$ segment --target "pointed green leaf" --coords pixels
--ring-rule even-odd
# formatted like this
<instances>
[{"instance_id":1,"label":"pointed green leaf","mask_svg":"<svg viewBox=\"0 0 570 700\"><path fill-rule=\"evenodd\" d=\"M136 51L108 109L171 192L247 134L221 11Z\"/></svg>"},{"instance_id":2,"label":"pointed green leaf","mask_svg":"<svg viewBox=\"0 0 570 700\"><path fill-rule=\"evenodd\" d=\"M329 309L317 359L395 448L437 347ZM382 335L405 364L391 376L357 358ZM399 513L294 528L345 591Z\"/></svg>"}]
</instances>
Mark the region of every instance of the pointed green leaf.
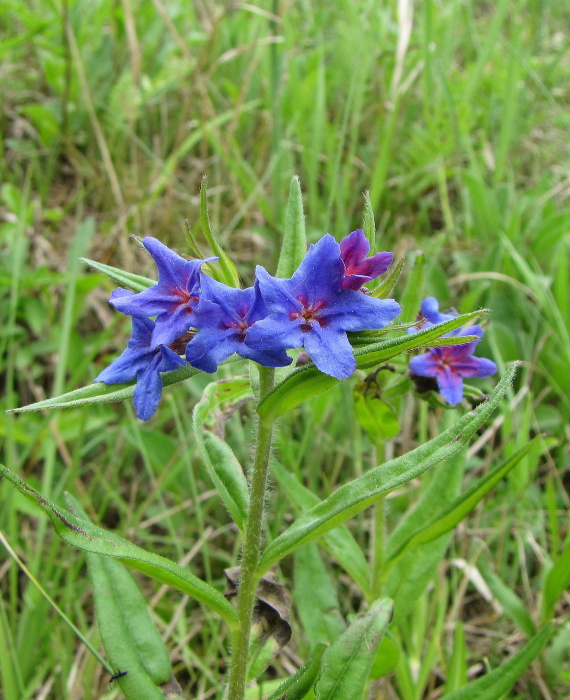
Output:
<instances>
[{"instance_id":1,"label":"pointed green leaf","mask_svg":"<svg viewBox=\"0 0 570 700\"><path fill-rule=\"evenodd\" d=\"M303 208L302 193L298 176L294 176L291 181L288 203L287 207L284 236L276 276L283 278L291 277L305 256L307 249Z\"/></svg>"},{"instance_id":2,"label":"pointed green leaf","mask_svg":"<svg viewBox=\"0 0 570 700\"><path fill-rule=\"evenodd\" d=\"M320 644L315 649L312 657L309 663L302 667L290 678L285 681L267 700L303 700L316 681L320 672L322 658L324 653L327 648L327 644Z\"/></svg>"},{"instance_id":3,"label":"pointed green leaf","mask_svg":"<svg viewBox=\"0 0 570 700\"><path fill-rule=\"evenodd\" d=\"M119 562L99 554L85 553L92 587L98 626L107 658L112 668L127 672L118 681L126 697L147 697L165 698L157 686L169 681L172 673L168 652L149 614L146 602L132 578ZM76 516L87 523L89 519L76 500L66 493L67 503Z\"/></svg>"},{"instance_id":4,"label":"pointed green leaf","mask_svg":"<svg viewBox=\"0 0 570 700\"><path fill-rule=\"evenodd\" d=\"M441 336L463 325L468 321L486 312L485 309L460 316L414 333L356 348L354 352L358 369L369 369L385 362L401 353L423 347L439 346L469 342L471 337L453 338L442 338ZM258 412L261 418L272 421L286 413L314 396L324 392L338 384L339 380L322 373L311 363L295 370L276 386L258 406Z\"/></svg>"},{"instance_id":5,"label":"pointed green leaf","mask_svg":"<svg viewBox=\"0 0 570 700\"><path fill-rule=\"evenodd\" d=\"M219 258L218 262L220 267L224 283L231 287L240 288L240 283L238 273L233 263L227 255L217 240L211 229L207 205L207 178L204 176L200 192L200 215L203 232L205 237L208 242L213 253Z\"/></svg>"},{"instance_id":6,"label":"pointed green leaf","mask_svg":"<svg viewBox=\"0 0 570 700\"><path fill-rule=\"evenodd\" d=\"M156 281L146 277L132 273L95 261L85 258L80 258L84 263L108 276L120 285L135 292L140 292L156 284Z\"/></svg>"},{"instance_id":7,"label":"pointed green leaf","mask_svg":"<svg viewBox=\"0 0 570 700\"><path fill-rule=\"evenodd\" d=\"M405 258L401 257L394 266L394 263L390 272L387 277L384 278L381 283L371 291L371 296L378 298L388 298L395 286L402 273L405 263Z\"/></svg>"},{"instance_id":8,"label":"pointed green leaf","mask_svg":"<svg viewBox=\"0 0 570 700\"><path fill-rule=\"evenodd\" d=\"M363 214L363 230L371 245L371 252L372 254L376 252L376 230L374 214L368 191L364 193L364 201L365 199Z\"/></svg>"},{"instance_id":9,"label":"pointed green leaf","mask_svg":"<svg viewBox=\"0 0 570 700\"><path fill-rule=\"evenodd\" d=\"M213 587L193 575L185 568L159 555L148 552L113 533L86 522L65 510L49 502L4 466L0 464L0 474L6 478L25 496L40 507L48 516L56 532L65 542L85 551L110 556L139 571L186 594L211 608L221 616L231 628L237 624L237 613L225 597Z\"/></svg>"},{"instance_id":10,"label":"pointed green leaf","mask_svg":"<svg viewBox=\"0 0 570 700\"><path fill-rule=\"evenodd\" d=\"M200 401L196 404L193 414L194 433L208 472L233 520L243 532L247 518L249 503L249 494L247 482L242 468L230 447L222 438L226 419L244 402L253 399L252 393L248 377L239 377L213 382L207 386Z\"/></svg>"},{"instance_id":11,"label":"pointed green leaf","mask_svg":"<svg viewBox=\"0 0 570 700\"><path fill-rule=\"evenodd\" d=\"M551 626L547 625L535 636L529 642L522 650L502 665L478 679L444 696L445 700L500 700L507 692L511 690L516 682L532 662L538 655L550 636Z\"/></svg>"},{"instance_id":12,"label":"pointed green leaf","mask_svg":"<svg viewBox=\"0 0 570 700\"><path fill-rule=\"evenodd\" d=\"M483 477L473 482L466 491L441 510L433 520L416 531L410 534L404 540L391 538L386 548L384 570L390 569L402 555L420 545L434 540L453 529L480 501L487 494L532 450L539 444L542 438L539 436L526 445L509 459L498 465Z\"/></svg>"},{"instance_id":13,"label":"pointed green leaf","mask_svg":"<svg viewBox=\"0 0 570 700\"><path fill-rule=\"evenodd\" d=\"M356 618L349 627L323 655L321 675L315 687L317 700L359 700L363 698L370 672L381 640L391 620L393 605L390 599L382 599L375 602L368 611Z\"/></svg>"},{"instance_id":14,"label":"pointed green leaf","mask_svg":"<svg viewBox=\"0 0 570 700\"><path fill-rule=\"evenodd\" d=\"M311 541L335 528L366 508L384 494L396 487L411 480L462 449L477 430L489 417L496 408L514 377L517 364L508 369L488 400L466 415L437 437L406 454L377 467L358 478L340 487L328 498L306 512L268 546L261 558L258 574L262 574L274 564L306 542Z\"/></svg>"},{"instance_id":15,"label":"pointed green leaf","mask_svg":"<svg viewBox=\"0 0 570 700\"><path fill-rule=\"evenodd\" d=\"M96 383L68 392L64 394L19 408L10 409L10 412L21 413L46 409L75 407L83 405L117 402L132 398L136 383L135 381L129 383L108 385L101 383ZM160 376L164 387L187 379L202 372L192 367L186 366L174 371L164 373Z\"/></svg>"}]
</instances>

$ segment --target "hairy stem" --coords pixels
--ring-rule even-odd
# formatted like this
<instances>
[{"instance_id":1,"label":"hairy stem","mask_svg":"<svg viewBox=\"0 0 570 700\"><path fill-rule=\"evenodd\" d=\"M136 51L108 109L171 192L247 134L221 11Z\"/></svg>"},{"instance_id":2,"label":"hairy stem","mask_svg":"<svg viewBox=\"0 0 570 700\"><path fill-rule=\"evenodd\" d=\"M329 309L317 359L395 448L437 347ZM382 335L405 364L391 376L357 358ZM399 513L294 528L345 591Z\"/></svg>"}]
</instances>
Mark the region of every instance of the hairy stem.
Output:
<instances>
[{"instance_id":1,"label":"hairy stem","mask_svg":"<svg viewBox=\"0 0 570 700\"><path fill-rule=\"evenodd\" d=\"M254 461L250 481L250 503L241 563L241 568L237 602L238 618L238 628L233 635L232 654L227 700L243 700L245 692L248 652L253 610L258 579L256 573L260 556L262 523L266 490L268 466L273 424L258 421ZM259 367L260 383L260 401L273 388L274 369Z\"/></svg>"}]
</instances>

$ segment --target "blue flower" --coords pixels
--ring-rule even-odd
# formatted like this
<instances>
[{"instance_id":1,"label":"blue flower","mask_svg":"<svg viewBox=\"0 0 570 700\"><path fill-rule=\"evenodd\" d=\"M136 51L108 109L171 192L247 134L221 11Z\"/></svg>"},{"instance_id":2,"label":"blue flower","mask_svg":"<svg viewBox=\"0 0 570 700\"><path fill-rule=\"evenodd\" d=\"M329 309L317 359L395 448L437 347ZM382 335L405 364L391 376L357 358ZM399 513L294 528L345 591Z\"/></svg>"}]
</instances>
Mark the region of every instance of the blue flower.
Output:
<instances>
[{"instance_id":1,"label":"blue flower","mask_svg":"<svg viewBox=\"0 0 570 700\"><path fill-rule=\"evenodd\" d=\"M472 356L476 347L484 332L479 325L474 325L454 332L454 336L463 336L476 335L478 339L467 344L431 348L426 353L416 356L410 361L409 368L412 373L421 377L431 377L436 379L439 391L448 404L457 405L463 397L463 377L488 377L497 371L497 365L489 359ZM446 316L440 313L435 308L439 316ZM432 318L436 318L435 314L431 314ZM439 322L447 319L442 317ZM422 312L427 319L424 309ZM430 321L430 325L437 321Z\"/></svg>"},{"instance_id":2,"label":"blue flower","mask_svg":"<svg viewBox=\"0 0 570 700\"><path fill-rule=\"evenodd\" d=\"M458 314L454 309L450 309L450 313L443 313L439 312L439 303L435 297L426 297L421 304L421 311L416 325L408 329L408 333L412 333L439 323L450 320L458 316ZM445 335L454 335L458 334L459 330L455 330Z\"/></svg>"},{"instance_id":3,"label":"blue flower","mask_svg":"<svg viewBox=\"0 0 570 700\"><path fill-rule=\"evenodd\" d=\"M342 260L340 246L331 235L327 234L312 246L291 279L280 279L273 277L262 267L257 266L256 275L263 299L270 312L269 318L260 320L249 329L245 342L252 349L269 354L288 348L304 347L319 370L339 379L350 377L357 365L346 332L382 328L398 316L401 310L397 302L390 299L376 299L349 288L342 288L343 279L347 268Z\"/></svg>"},{"instance_id":4,"label":"blue flower","mask_svg":"<svg viewBox=\"0 0 570 700\"><path fill-rule=\"evenodd\" d=\"M389 252L381 252L369 257L370 243L366 237L363 230L359 229L351 233L341 241L340 246L341 259L344 265L344 272L341 287L345 289L359 290L363 284L376 278L387 270L393 259L393 254Z\"/></svg>"},{"instance_id":5,"label":"blue flower","mask_svg":"<svg viewBox=\"0 0 570 700\"><path fill-rule=\"evenodd\" d=\"M147 420L155 413L162 394L162 381L159 373L176 369L186 362L165 345L153 346L152 339L156 327L154 322L148 319L133 317L132 322L132 334L125 351L93 380L109 384L128 382L136 378L136 385L133 396L133 403L138 419ZM135 296L132 292L124 289L117 289L112 293L111 302Z\"/></svg>"},{"instance_id":6,"label":"blue flower","mask_svg":"<svg viewBox=\"0 0 570 700\"><path fill-rule=\"evenodd\" d=\"M203 263L216 260L216 256L204 259L188 260L176 254L154 237L145 237L143 244L155 261L158 271L158 283L145 290L128 298L124 296L111 299L111 303L121 312L138 318L156 317L151 344L153 348L171 343L193 326L193 314L200 301L200 269ZM215 314L216 310L209 303L201 305L202 317L209 311Z\"/></svg>"},{"instance_id":7,"label":"blue flower","mask_svg":"<svg viewBox=\"0 0 570 700\"><path fill-rule=\"evenodd\" d=\"M265 366L274 367L289 365L292 361L283 350L269 347L262 349L251 348L247 343L248 335L252 326L258 321L266 317L268 310L259 292L259 284L247 289L233 289L202 274L201 291L202 299L217 305L220 313L216 319L209 313L204 319L199 308L195 315L195 324L198 329L196 334L186 347L186 358L189 363L200 370L211 373L216 371L218 364L234 353Z\"/></svg>"}]
</instances>

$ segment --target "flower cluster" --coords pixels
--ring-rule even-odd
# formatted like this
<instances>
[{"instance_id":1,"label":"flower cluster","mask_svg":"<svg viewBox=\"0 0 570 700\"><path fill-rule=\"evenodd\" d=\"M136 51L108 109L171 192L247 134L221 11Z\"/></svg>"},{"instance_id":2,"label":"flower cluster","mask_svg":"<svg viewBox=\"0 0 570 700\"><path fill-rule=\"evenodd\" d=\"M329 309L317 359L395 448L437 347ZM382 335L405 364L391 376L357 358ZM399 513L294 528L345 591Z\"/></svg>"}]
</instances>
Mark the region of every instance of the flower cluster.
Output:
<instances>
[{"instance_id":1,"label":"flower cluster","mask_svg":"<svg viewBox=\"0 0 570 700\"><path fill-rule=\"evenodd\" d=\"M187 363L206 372L214 372L219 364L234 353L267 367L282 367L292 363L285 350L304 347L319 370L339 379L348 378L357 367L346 332L380 329L399 316L401 308L395 300L370 297L361 290L362 285L384 273L392 261L392 254L384 252L368 257L369 245L363 230L352 231L339 245L329 233L312 245L297 270L289 279L274 278L261 266L257 266L255 285L247 289L234 289L214 280L203 272L201 265L217 259L188 260L178 255L154 238L144 238L143 244L155 261L158 271L158 283L137 294L120 289L113 293L110 303L133 319L133 331L126 350L94 380L109 384L137 380L133 399L138 418L146 420L155 412L162 393L161 372L169 371Z\"/></svg>"},{"instance_id":2,"label":"flower cluster","mask_svg":"<svg viewBox=\"0 0 570 700\"><path fill-rule=\"evenodd\" d=\"M497 371L497 365L489 359L476 357L472 354L483 335L483 329L478 325L463 327L448 333L443 337L476 336L477 340L465 344L431 348L424 353L415 357L410 361L409 369L412 376L425 377L435 379L439 392L448 404L457 405L463 398L463 377L488 377ZM440 313L438 301L432 297L428 297L421 303L421 316L419 321L412 331L426 328L445 321L450 320L458 315L453 309L448 313Z\"/></svg>"}]
</instances>

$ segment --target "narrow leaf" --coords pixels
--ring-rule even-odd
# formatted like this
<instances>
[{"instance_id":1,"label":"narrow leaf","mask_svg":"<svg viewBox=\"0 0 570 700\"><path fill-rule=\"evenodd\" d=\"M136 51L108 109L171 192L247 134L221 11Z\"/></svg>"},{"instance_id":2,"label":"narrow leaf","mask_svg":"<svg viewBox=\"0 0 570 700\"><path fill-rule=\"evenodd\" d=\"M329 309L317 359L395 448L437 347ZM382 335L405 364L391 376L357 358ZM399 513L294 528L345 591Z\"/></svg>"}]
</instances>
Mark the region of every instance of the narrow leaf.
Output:
<instances>
[{"instance_id":1,"label":"narrow leaf","mask_svg":"<svg viewBox=\"0 0 570 700\"><path fill-rule=\"evenodd\" d=\"M294 175L291 182L286 215L284 236L276 274L277 277L287 278L291 277L305 256L307 248L302 196L299 177Z\"/></svg>"},{"instance_id":2,"label":"narrow leaf","mask_svg":"<svg viewBox=\"0 0 570 700\"><path fill-rule=\"evenodd\" d=\"M266 571L274 564L306 542L311 541L335 528L366 508L381 496L396 487L411 480L462 449L479 427L483 425L498 405L514 376L516 365L512 365L507 371L487 401L462 418L436 438L404 455L379 466L360 477L340 487L328 498L306 512L268 546L261 558L259 569L260 574Z\"/></svg>"},{"instance_id":3,"label":"narrow leaf","mask_svg":"<svg viewBox=\"0 0 570 700\"><path fill-rule=\"evenodd\" d=\"M132 273L86 258L79 258L89 266L105 274L118 283L121 287L125 287L135 292L140 292L156 284L156 281L146 277Z\"/></svg>"},{"instance_id":4,"label":"narrow leaf","mask_svg":"<svg viewBox=\"0 0 570 700\"><path fill-rule=\"evenodd\" d=\"M376 230L374 214L368 190L364 195L363 226L363 230L371 245L371 252L372 254L376 252Z\"/></svg>"},{"instance_id":5,"label":"narrow leaf","mask_svg":"<svg viewBox=\"0 0 570 700\"><path fill-rule=\"evenodd\" d=\"M386 549L385 569L389 569L404 553L420 545L434 540L453 529L481 500L488 493L540 442L541 438L537 437L505 462L500 464L483 477L472 483L464 494L455 499L450 503L429 523L410 535L404 540L398 540L391 538Z\"/></svg>"},{"instance_id":6,"label":"narrow leaf","mask_svg":"<svg viewBox=\"0 0 570 700\"><path fill-rule=\"evenodd\" d=\"M385 362L399 354L418 348L446 344L457 344L459 339L440 338L442 335L463 325L468 321L482 314L485 309L467 314L416 332L380 342L372 343L354 350L358 369L369 369ZM258 405L258 413L262 419L274 420L311 398L335 386L340 380L322 373L311 363L295 370L276 386L273 391Z\"/></svg>"},{"instance_id":7,"label":"narrow leaf","mask_svg":"<svg viewBox=\"0 0 570 700\"><path fill-rule=\"evenodd\" d=\"M134 381L129 383L108 385L101 383L96 383L68 392L64 394L19 408L11 409L10 412L21 413L46 409L67 408L95 404L117 402L132 398L136 383ZM161 375L163 386L165 387L192 377L202 372L192 367L187 366Z\"/></svg>"},{"instance_id":8,"label":"narrow leaf","mask_svg":"<svg viewBox=\"0 0 570 700\"><path fill-rule=\"evenodd\" d=\"M219 258L218 262L220 267L225 284L232 287L239 288L240 284L238 273L234 265L217 240L211 229L207 205L207 178L203 177L200 193L200 217L204 235L210 246L214 254Z\"/></svg>"},{"instance_id":9,"label":"narrow leaf","mask_svg":"<svg viewBox=\"0 0 570 700\"><path fill-rule=\"evenodd\" d=\"M98 625L107 657L113 668L127 670L130 676L129 681L139 673L146 675L156 685L168 682L172 673L168 652L150 616L146 602L137 586L122 564L108 557L87 552L86 557L94 598ZM90 524L89 518L80 505L70 494L66 494L66 502L73 513L79 518Z\"/></svg>"},{"instance_id":10,"label":"narrow leaf","mask_svg":"<svg viewBox=\"0 0 570 700\"><path fill-rule=\"evenodd\" d=\"M327 648L327 644L320 644L315 649L312 657L309 663L300 669L291 677L284 682L267 700L303 700L316 681L320 672L322 656Z\"/></svg>"},{"instance_id":11,"label":"narrow leaf","mask_svg":"<svg viewBox=\"0 0 570 700\"><path fill-rule=\"evenodd\" d=\"M241 466L230 447L223 439L225 421L243 402L253 398L248 377L237 377L230 380L223 380L209 384L205 390L201 399L194 408L193 419L195 436L209 474L233 520L243 532L247 518L249 503L249 494L247 482Z\"/></svg>"},{"instance_id":12,"label":"narrow leaf","mask_svg":"<svg viewBox=\"0 0 570 700\"><path fill-rule=\"evenodd\" d=\"M538 655L550 636L551 628L548 624L537 635L533 637L523 649L504 664L478 679L444 696L446 700L500 700L514 685L527 668Z\"/></svg>"},{"instance_id":13,"label":"narrow leaf","mask_svg":"<svg viewBox=\"0 0 570 700\"><path fill-rule=\"evenodd\" d=\"M156 554L148 552L113 533L81 520L67 511L49 502L4 466L0 464L0 474L6 478L25 496L46 512L56 532L65 542L85 551L110 556L139 571L186 594L211 608L223 618L230 627L237 625L237 612L221 593L177 564Z\"/></svg>"},{"instance_id":14,"label":"narrow leaf","mask_svg":"<svg viewBox=\"0 0 570 700\"><path fill-rule=\"evenodd\" d=\"M386 298L390 295L402 273L405 263L405 258L401 257L394 266L394 263L390 272L387 277L384 278L381 283L371 291L371 296L378 298Z\"/></svg>"},{"instance_id":15,"label":"narrow leaf","mask_svg":"<svg viewBox=\"0 0 570 700\"><path fill-rule=\"evenodd\" d=\"M378 647L391 619L393 605L390 599L382 599L375 602L367 612L358 616L341 636L324 654L322 664L322 672L315 688L317 700L359 700L363 697L370 672Z\"/></svg>"}]
</instances>

